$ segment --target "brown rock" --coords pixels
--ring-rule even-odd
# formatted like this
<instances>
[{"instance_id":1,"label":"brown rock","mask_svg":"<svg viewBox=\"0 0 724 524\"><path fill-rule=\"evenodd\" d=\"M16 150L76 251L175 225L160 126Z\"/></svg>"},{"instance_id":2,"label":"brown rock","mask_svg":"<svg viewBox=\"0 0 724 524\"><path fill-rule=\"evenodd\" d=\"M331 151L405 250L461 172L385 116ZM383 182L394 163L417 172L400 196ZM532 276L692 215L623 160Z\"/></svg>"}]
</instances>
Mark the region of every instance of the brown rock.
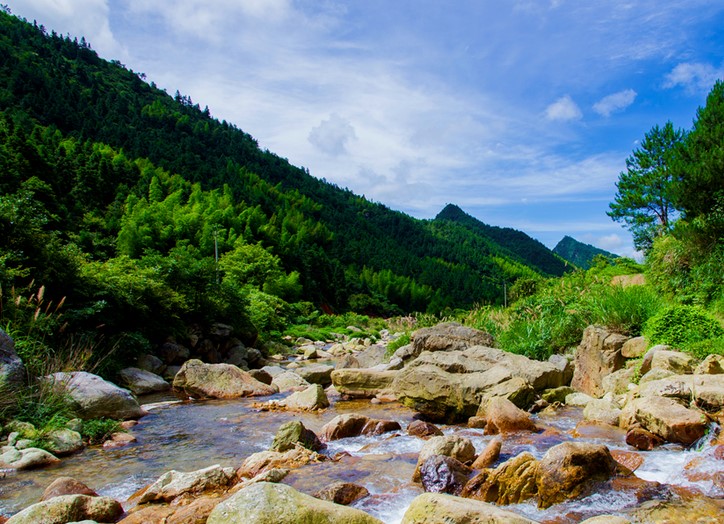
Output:
<instances>
[{"instance_id":1,"label":"brown rock","mask_svg":"<svg viewBox=\"0 0 724 524\"><path fill-rule=\"evenodd\" d=\"M322 489L313 495L314 497L343 505L349 505L356 501L369 495L369 491L364 487L357 484L345 482L336 482Z\"/></svg>"},{"instance_id":2,"label":"brown rock","mask_svg":"<svg viewBox=\"0 0 724 524\"><path fill-rule=\"evenodd\" d=\"M491 467L499 458L502 445L502 439L499 437L494 437L488 444L472 464L472 469L483 469Z\"/></svg>"},{"instance_id":3,"label":"brown rock","mask_svg":"<svg viewBox=\"0 0 724 524\"><path fill-rule=\"evenodd\" d=\"M643 464L644 460L640 453L622 450L610 450L611 454L616 461L630 471L633 472Z\"/></svg>"},{"instance_id":4,"label":"brown rock","mask_svg":"<svg viewBox=\"0 0 724 524\"><path fill-rule=\"evenodd\" d=\"M672 399L663 397L650 396L634 400L635 418L644 428L670 442L678 442L688 446L692 444L705 434L708 424L707 418L703 413L683 406Z\"/></svg>"},{"instance_id":5,"label":"brown rock","mask_svg":"<svg viewBox=\"0 0 724 524\"><path fill-rule=\"evenodd\" d=\"M57 496L30 506L12 516L7 522L14 524L57 524L87 520L93 520L99 522L116 522L123 513L123 509L120 503L108 497L94 497L78 494Z\"/></svg>"},{"instance_id":6,"label":"brown rock","mask_svg":"<svg viewBox=\"0 0 724 524\"><path fill-rule=\"evenodd\" d=\"M642 357L646 352L647 346L647 342L645 338L641 336L639 337L635 337L628 340L624 343L621 349L621 353L623 357L629 359Z\"/></svg>"},{"instance_id":7,"label":"brown rock","mask_svg":"<svg viewBox=\"0 0 724 524\"><path fill-rule=\"evenodd\" d=\"M466 485L462 493L463 497L494 503L501 505L520 503L535 496L537 491L536 480L538 468L538 461L529 452L524 452L500 465L494 470L486 469L471 479Z\"/></svg>"},{"instance_id":8,"label":"brown rock","mask_svg":"<svg viewBox=\"0 0 724 524\"><path fill-rule=\"evenodd\" d=\"M359 436L362 430L370 419L363 415L351 413L349 414L338 415L322 427L320 431L319 436L322 441L328 441L351 437Z\"/></svg>"},{"instance_id":9,"label":"brown rock","mask_svg":"<svg viewBox=\"0 0 724 524\"><path fill-rule=\"evenodd\" d=\"M455 322L450 322L437 325L432 327L419 329L412 334L411 338L411 342L413 349L411 357L417 357L421 352L426 351L432 352L437 351L445 351L462 350L474 346L482 346L493 347L495 344L495 339L489 334L482 331L467 327Z\"/></svg>"},{"instance_id":10,"label":"brown rock","mask_svg":"<svg viewBox=\"0 0 724 524\"><path fill-rule=\"evenodd\" d=\"M625 359L621 353L622 346L628 340L625 336L615 333L611 333L602 326L590 326L585 329L582 340L576 351L575 360L575 370L571 385L575 389L599 399L604 393L602 385L603 377L624 367Z\"/></svg>"},{"instance_id":11,"label":"brown rock","mask_svg":"<svg viewBox=\"0 0 724 524\"><path fill-rule=\"evenodd\" d=\"M443 493L458 495L467 482L470 474L472 470L456 459L443 455L433 455L426 460L420 467L420 480L426 492Z\"/></svg>"},{"instance_id":12,"label":"brown rock","mask_svg":"<svg viewBox=\"0 0 724 524\"><path fill-rule=\"evenodd\" d=\"M467 425L469 428L484 429L487 424L487 418L478 416L473 416L468 419Z\"/></svg>"},{"instance_id":13,"label":"brown rock","mask_svg":"<svg viewBox=\"0 0 724 524\"><path fill-rule=\"evenodd\" d=\"M103 449L112 449L126 446L137 441L136 437L128 433L122 432L118 432L112 434L110 439L103 443Z\"/></svg>"},{"instance_id":14,"label":"brown rock","mask_svg":"<svg viewBox=\"0 0 724 524\"><path fill-rule=\"evenodd\" d=\"M270 395L276 393L276 389L253 378L250 374L231 364L205 364L199 360L187 360L175 377L173 383L174 388L182 390L188 395L200 398L222 398L226 399L244 397Z\"/></svg>"},{"instance_id":15,"label":"brown rock","mask_svg":"<svg viewBox=\"0 0 724 524\"><path fill-rule=\"evenodd\" d=\"M455 435L446 435L431 437L423 446L419 454L416 468L413 474L413 482L420 482L420 468L429 457L436 455L442 455L454 458L464 464L468 463L472 463L475 457L475 449L471 441L467 438Z\"/></svg>"},{"instance_id":16,"label":"brown rock","mask_svg":"<svg viewBox=\"0 0 724 524\"><path fill-rule=\"evenodd\" d=\"M252 478L263 473L276 469L295 469L310 463L317 463L326 460L324 456L300 446L299 446L284 452L265 451L256 453L246 458L236 473L237 478Z\"/></svg>"},{"instance_id":17,"label":"brown rock","mask_svg":"<svg viewBox=\"0 0 724 524\"><path fill-rule=\"evenodd\" d=\"M478 416L484 416L487 421L485 429L485 434L491 434L508 433L520 431L535 431L537 430L528 413L520 409L509 400L502 397L496 397L491 399L483 406L479 409Z\"/></svg>"},{"instance_id":18,"label":"brown rock","mask_svg":"<svg viewBox=\"0 0 724 524\"><path fill-rule=\"evenodd\" d=\"M649 451L664 443L664 440L660 437L639 426L635 426L629 430L626 435L625 440L627 444L634 447L639 450L645 451Z\"/></svg>"},{"instance_id":19,"label":"brown rock","mask_svg":"<svg viewBox=\"0 0 724 524\"><path fill-rule=\"evenodd\" d=\"M49 500L54 497L65 495L86 495L94 497L98 496L98 494L83 483L76 480L71 477L64 476L56 479L46 488L41 497L41 501Z\"/></svg>"},{"instance_id":20,"label":"brown rock","mask_svg":"<svg viewBox=\"0 0 724 524\"><path fill-rule=\"evenodd\" d=\"M361 435L374 436L401 429L400 425L397 421L387 420L369 419L362 429L361 431Z\"/></svg>"},{"instance_id":21,"label":"brown rock","mask_svg":"<svg viewBox=\"0 0 724 524\"><path fill-rule=\"evenodd\" d=\"M434 424L420 420L414 420L407 426L407 431L408 435L414 436L425 439L434 436L439 436L443 435L442 431L438 428Z\"/></svg>"},{"instance_id":22,"label":"brown rock","mask_svg":"<svg viewBox=\"0 0 724 524\"><path fill-rule=\"evenodd\" d=\"M554 504L583 495L591 488L594 482L607 480L613 476L617 470L617 464L606 446L594 444L575 442L565 442L551 448L540 461L536 478L536 482L539 498L539 507L547 508Z\"/></svg>"}]
</instances>

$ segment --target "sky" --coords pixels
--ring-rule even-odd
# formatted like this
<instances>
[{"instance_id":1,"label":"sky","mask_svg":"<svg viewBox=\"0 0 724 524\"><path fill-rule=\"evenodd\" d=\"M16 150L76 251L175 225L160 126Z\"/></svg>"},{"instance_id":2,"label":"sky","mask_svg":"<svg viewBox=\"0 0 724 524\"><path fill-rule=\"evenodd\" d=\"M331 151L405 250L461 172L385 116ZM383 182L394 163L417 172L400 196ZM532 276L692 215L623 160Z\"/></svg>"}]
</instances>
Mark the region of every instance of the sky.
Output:
<instances>
[{"instance_id":1,"label":"sky","mask_svg":"<svg viewBox=\"0 0 724 524\"><path fill-rule=\"evenodd\" d=\"M103 59L117 59L171 94L179 92L255 137L262 146L314 175L418 218L432 218L449 202L488 224L519 229L552 248L565 235L621 255L637 257L629 232L605 214L616 193L616 183L628 157L652 127L670 122L688 131L714 82L724 76L724 2L717 0L53 0L4 0L15 14L63 34L85 38Z\"/></svg>"}]
</instances>

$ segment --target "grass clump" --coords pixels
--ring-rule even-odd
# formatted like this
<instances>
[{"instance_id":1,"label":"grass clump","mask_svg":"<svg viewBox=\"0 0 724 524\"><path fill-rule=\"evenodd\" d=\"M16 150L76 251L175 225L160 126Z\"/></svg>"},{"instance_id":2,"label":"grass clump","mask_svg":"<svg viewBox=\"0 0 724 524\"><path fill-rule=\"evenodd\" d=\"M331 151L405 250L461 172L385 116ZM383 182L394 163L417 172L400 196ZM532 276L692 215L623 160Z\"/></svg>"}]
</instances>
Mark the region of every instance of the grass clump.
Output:
<instances>
[{"instance_id":1,"label":"grass clump","mask_svg":"<svg viewBox=\"0 0 724 524\"><path fill-rule=\"evenodd\" d=\"M115 433L123 431L120 423L115 420L107 418L101 418L99 419L93 419L84 421L80 432L83 439L92 445L101 443L108 439Z\"/></svg>"},{"instance_id":2,"label":"grass clump","mask_svg":"<svg viewBox=\"0 0 724 524\"><path fill-rule=\"evenodd\" d=\"M700 307L687 305L674 305L663 309L647 322L644 330L647 337L652 344L666 344L691 353L701 358L712 353L721 354L724 343L724 329L717 320Z\"/></svg>"}]
</instances>

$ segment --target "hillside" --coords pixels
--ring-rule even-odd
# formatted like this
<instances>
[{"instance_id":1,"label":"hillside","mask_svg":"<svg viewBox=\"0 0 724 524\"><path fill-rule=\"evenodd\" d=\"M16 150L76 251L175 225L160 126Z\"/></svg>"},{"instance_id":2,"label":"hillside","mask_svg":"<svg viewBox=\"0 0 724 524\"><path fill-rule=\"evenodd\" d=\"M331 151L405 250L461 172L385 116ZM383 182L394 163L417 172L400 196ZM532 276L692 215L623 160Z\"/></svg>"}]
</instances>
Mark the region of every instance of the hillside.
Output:
<instances>
[{"instance_id":1,"label":"hillside","mask_svg":"<svg viewBox=\"0 0 724 524\"><path fill-rule=\"evenodd\" d=\"M0 285L7 290L42 286L47 300L65 298L66 317L78 330L103 325L105 334L127 332L130 319L141 340L158 339L190 322L208 323L216 320L232 323L250 335L279 331L287 320L313 315L313 308L341 312L349 310L378 315L459 308L502 300L499 283L525 276L562 273L561 264L521 232L451 220L420 221L314 177L274 153L260 149L253 137L230 123L213 118L209 111L178 92L174 97L144 81L144 75L100 58L85 40L75 41L0 12L0 206Z\"/></svg>"},{"instance_id":2,"label":"hillside","mask_svg":"<svg viewBox=\"0 0 724 524\"><path fill-rule=\"evenodd\" d=\"M554 247L553 252L562 258L570 262L576 266L583 269L590 269L593 258L597 256L603 256L610 259L618 258L619 256L596 247L576 240L569 236L566 236Z\"/></svg>"}]
</instances>

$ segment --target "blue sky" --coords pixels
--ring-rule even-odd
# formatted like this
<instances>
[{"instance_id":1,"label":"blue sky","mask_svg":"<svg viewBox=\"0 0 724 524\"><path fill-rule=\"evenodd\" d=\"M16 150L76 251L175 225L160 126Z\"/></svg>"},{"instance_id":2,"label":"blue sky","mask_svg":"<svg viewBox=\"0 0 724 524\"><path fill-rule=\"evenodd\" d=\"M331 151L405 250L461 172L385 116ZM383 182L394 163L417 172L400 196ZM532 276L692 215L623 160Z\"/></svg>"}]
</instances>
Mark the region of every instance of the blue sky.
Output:
<instances>
[{"instance_id":1,"label":"blue sky","mask_svg":"<svg viewBox=\"0 0 724 524\"><path fill-rule=\"evenodd\" d=\"M724 4L719 0L459 0L455 1L405 0L6 0L13 13L65 34L85 37L104 59L117 59L173 94L177 89L220 119L226 119L258 139L260 145L323 178L418 218L433 218L446 203L454 203L488 224L519 228L552 248L565 234L622 255L634 255L630 234L605 214L626 159L648 130L669 120L687 130L715 80L724 77Z\"/></svg>"}]
</instances>

